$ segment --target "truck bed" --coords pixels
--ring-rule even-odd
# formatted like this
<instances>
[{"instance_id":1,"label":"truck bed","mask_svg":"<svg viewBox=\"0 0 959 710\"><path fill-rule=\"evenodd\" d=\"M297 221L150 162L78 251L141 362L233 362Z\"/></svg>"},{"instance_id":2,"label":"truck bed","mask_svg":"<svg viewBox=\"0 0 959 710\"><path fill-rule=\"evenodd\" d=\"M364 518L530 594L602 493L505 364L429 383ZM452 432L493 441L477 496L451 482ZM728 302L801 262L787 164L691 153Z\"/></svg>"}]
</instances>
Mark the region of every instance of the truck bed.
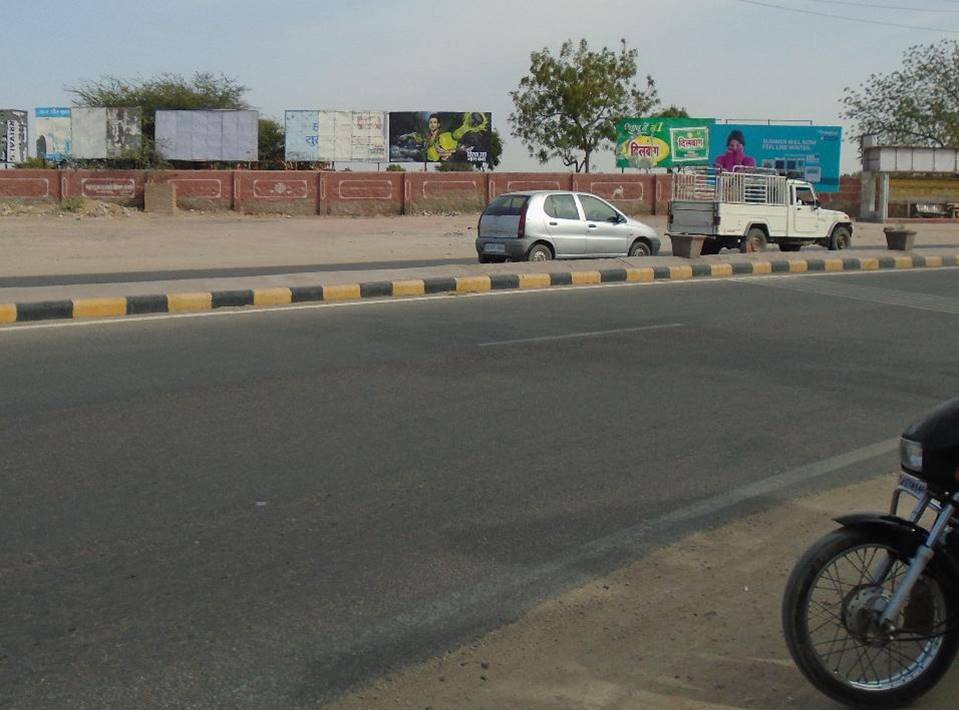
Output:
<instances>
[{"instance_id":1,"label":"truck bed","mask_svg":"<svg viewBox=\"0 0 959 710\"><path fill-rule=\"evenodd\" d=\"M734 204L719 202L675 200L671 202L671 217L668 230L669 234L740 237L745 234L751 224L758 223L767 225L771 236L784 235L787 231L787 207L783 205L753 204Z\"/></svg>"}]
</instances>

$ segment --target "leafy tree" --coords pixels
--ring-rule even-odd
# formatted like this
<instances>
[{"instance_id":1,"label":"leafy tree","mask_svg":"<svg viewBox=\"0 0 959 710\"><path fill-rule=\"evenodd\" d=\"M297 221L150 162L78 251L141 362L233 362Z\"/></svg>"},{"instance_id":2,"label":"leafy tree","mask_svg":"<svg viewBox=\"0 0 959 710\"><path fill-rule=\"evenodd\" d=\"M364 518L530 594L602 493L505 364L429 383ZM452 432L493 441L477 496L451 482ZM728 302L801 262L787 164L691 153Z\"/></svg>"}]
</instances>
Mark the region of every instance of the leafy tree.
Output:
<instances>
[{"instance_id":1,"label":"leafy tree","mask_svg":"<svg viewBox=\"0 0 959 710\"><path fill-rule=\"evenodd\" d=\"M671 105L667 108L656 112L652 114L652 117L659 118L688 118L690 117L687 111L684 107L678 107L674 105Z\"/></svg>"},{"instance_id":2,"label":"leafy tree","mask_svg":"<svg viewBox=\"0 0 959 710\"><path fill-rule=\"evenodd\" d=\"M842 117L853 122L856 138L874 133L889 141L930 146L959 146L959 43L955 40L943 40L937 43L913 46L906 50L900 69L887 74L874 74L856 88L847 87L842 102L844 106Z\"/></svg>"},{"instance_id":3,"label":"leafy tree","mask_svg":"<svg viewBox=\"0 0 959 710\"><path fill-rule=\"evenodd\" d=\"M475 166L473 163L460 161L454 162L448 161L439 163L434 169L438 172L471 172L475 170Z\"/></svg>"},{"instance_id":4,"label":"leafy tree","mask_svg":"<svg viewBox=\"0 0 959 710\"><path fill-rule=\"evenodd\" d=\"M501 136L497 130L492 130L490 138L489 151L486 166L490 171L494 171L500 164L503 150L503 142Z\"/></svg>"},{"instance_id":5,"label":"leafy tree","mask_svg":"<svg viewBox=\"0 0 959 710\"><path fill-rule=\"evenodd\" d=\"M258 160L261 168L285 168L285 130L283 125L271 118L260 118L258 122Z\"/></svg>"},{"instance_id":6,"label":"leafy tree","mask_svg":"<svg viewBox=\"0 0 959 710\"><path fill-rule=\"evenodd\" d=\"M591 51L585 38L575 44L572 40L565 41L555 58L547 48L531 54L530 73L521 80L517 89L510 92L515 109L509 118L513 134L522 140L531 155L542 163L557 158L577 172L589 172L592 154L615 139L615 123L623 116L648 114L659 102L654 80L647 75L644 89L633 83L637 73L637 50L628 48L624 39L618 52L605 48Z\"/></svg>"},{"instance_id":7,"label":"leafy tree","mask_svg":"<svg viewBox=\"0 0 959 710\"><path fill-rule=\"evenodd\" d=\"M190 79L178 74L164 73L150 79L126 79L110 75L91 81L85 81L74 87L65 87L65 91L74 95L74 105L82 107L140 107L142 111L143 147L118 161L105 161L109 163L133 163L138 167L162 167L167 163L154 151L155 137L155 114L157 110L226 109L246 109L250 107L243 98L248 88L232 78L205 72L197 72Z\"/></svg>"}]
</instances>

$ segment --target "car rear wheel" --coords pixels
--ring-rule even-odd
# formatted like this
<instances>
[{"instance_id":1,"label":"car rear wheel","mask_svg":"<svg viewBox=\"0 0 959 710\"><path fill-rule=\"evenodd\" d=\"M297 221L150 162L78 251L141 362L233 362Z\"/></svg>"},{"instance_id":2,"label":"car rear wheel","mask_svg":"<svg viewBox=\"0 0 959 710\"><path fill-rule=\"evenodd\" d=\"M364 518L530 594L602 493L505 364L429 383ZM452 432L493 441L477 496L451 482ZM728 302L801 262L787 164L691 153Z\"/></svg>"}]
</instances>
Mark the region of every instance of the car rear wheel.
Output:
<instances>
[{"instance_id":1,"label":"car rear wheel","mask_svg":"<svg viewBox=\"0 0 959 710\"><path fill-rule=\"evenodd\" d=\"M646 257L651 256L651 248L645 241L638 240L632 244L628 255L631 257Z\"/></svg>"},{"instance_id":2,"label":"car rear wheel","mask_svg":"<svg viewBox=\"0 0 959 710\"><path fill-rule=\"evenodd\" d=\"M545 244L536 244L531 248L527 254L527 260L531 262L545 262L553 259L552 251Z\"/></svg>"}]
</instances>

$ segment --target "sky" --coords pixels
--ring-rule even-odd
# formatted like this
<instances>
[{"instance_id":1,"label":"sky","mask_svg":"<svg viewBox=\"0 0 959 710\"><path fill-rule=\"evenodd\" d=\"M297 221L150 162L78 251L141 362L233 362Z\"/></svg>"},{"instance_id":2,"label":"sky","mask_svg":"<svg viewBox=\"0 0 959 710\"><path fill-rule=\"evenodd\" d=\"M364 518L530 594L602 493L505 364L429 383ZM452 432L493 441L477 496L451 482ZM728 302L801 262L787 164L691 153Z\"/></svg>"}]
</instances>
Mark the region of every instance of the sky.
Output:
<instances>
[{"instance_id":1,"label":"sky","mask_svg":"<svg viewBox=\"0 0 959 710\"><path fill-rule=\"evenodd\" d=\"M5 26L0 108L71 105L67 87L106 75L147 78L166 72L190 75L197 70L223 73L251 88L246 99L263 114L282 121L284 109L426 110L435 111L489 110L506 144L500 170L562 169L561 163L540 166L510 133L507 119L513 104L508 93L529 70L529 52L546 47L556 53L564 40L586 38L592 47L616 47L621 38L639 51L639 74L653 76L663 103L684 106L691 115L724 119L806 119L821 124L838 125L843 88L896 68L908 46L959 37L959 0L592 0L586 3L561 0L486 0L482 2L392 1L327 2L323 0L245 3L234 0L87 0L0 0L0 15ZM843 170L858 170L856 147L844 146ZM615 169L611 150L598 160L597 170Z\"/></svg>"}]
</instances>

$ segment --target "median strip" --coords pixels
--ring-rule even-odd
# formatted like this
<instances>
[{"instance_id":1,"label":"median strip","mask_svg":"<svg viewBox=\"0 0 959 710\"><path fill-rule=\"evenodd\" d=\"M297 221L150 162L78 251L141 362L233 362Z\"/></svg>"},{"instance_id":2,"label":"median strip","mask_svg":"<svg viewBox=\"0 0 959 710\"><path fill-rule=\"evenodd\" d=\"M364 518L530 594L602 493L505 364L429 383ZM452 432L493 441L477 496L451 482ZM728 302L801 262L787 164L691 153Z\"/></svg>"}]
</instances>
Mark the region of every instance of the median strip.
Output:
<instances>
[{"instance_id":1,"label":"median strip","mask_svg":"<svg viewBox=\"0 0 959 710\"><path fill-rule=\"evenodd\" d=\"M306 303L413 297L435 294L473 294L499 290L520 290L622 283L645 283L664 280L678 281L718 279L742 276L750 276L938 268L959 266L959 254L921 256L881 256L837 258L779 259L625 268L609 268L597 270L575 270L539 273L512 273L307 286L125 296L102 298L85 298L0 304L0 324L47 320L82 319L169 313L186 313L225 308L266 307Z\"/></svg>"}]
</instances>

